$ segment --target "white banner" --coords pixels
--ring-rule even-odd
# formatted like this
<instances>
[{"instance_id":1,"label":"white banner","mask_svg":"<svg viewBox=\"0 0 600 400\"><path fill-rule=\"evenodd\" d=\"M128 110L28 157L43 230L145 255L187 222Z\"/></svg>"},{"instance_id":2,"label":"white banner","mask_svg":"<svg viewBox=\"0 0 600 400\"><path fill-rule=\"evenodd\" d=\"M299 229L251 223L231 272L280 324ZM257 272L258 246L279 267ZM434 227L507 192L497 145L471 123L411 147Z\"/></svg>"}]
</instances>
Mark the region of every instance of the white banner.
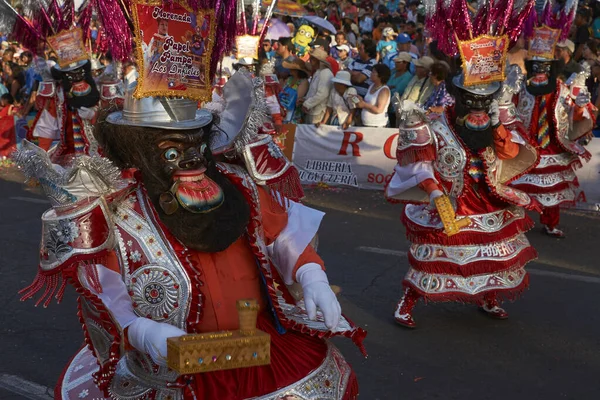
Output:
<instances>
[{"instance_id":1,"label":"white banner","mask_svg":"<svg viewBox=\"0 0 600 400\"><path fill-rule=\"evenodd\" d=\"M316 129L314 125L297 125L294 143L293 160L300 173L301 180L305 184L313 184L321 182L331 185L342 185L368 189L383 189L385 182L390 179L396 162L395 153L397 145L397 129L379 128L366 128L360 127L343 130L339 127L323 125Z\"/></svg>"},{"instance_id":2,"label":"white banner","mask_svg":"<svg viewBox=\"0 0 600 400\"><path fill-rule=\"evenodd\" d=\"M395 155L397 144L398 129L388 128L369 128L359 127L343 130L339 127L322 125L318 129L313 125L297 125L294 139L293 160L300 173L303 184L316 184L321 182L333 186L347 186L365 189L382 189L391 177L396 161ZM592 160L576 173L588 204L582 204L583 208L592 208L600 211L600 139L594 139L587 148L592 154Z\"/></svg>"}]
</instances>

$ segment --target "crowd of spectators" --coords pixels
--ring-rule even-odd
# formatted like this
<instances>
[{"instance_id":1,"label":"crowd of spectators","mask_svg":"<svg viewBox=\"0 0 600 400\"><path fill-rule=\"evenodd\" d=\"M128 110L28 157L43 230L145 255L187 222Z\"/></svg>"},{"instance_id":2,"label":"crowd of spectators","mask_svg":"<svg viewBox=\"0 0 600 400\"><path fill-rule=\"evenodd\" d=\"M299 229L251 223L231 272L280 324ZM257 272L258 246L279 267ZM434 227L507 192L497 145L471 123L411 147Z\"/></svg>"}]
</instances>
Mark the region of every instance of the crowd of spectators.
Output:
<instances>
[{"instance_id":1,"label":"crowd of spectators","mask_svg":"<svg viewBox=\"0 0 600 400\"><path fill-rule=\"evenodd\" d=\"M418 1L410 0L408 5L404 0L366 2L358 5L348 0L336 1L332 1L317 10L309 9L309 13L323 18L335 26L338 31L332 32L317 27L317 36L311 44L311 50L302 57L298 57L292 40L293 36L264 41L259 52L259 63L272 62L282 88L278 98L285 111L285 122L336 125L345 128L353 125L358 126L383 127L396 125L395 113L391 105L394 96L403 99L410 99L423 105L427 104L433 113L453 102L444 85L429 77L431 70L438 71L436 76L451 76L450 64L443 54L438 54L440 63L436 63L430 50L430 44L423 34L424 26L424 14ZM289 18L282 18L292 30L298 27L300 21Z\"/></svg>"},{"instance_id":2,"label":"crowd of spectators","mask_svg":"<svg viewBox=\"0 0 600 400\"><path fill-rule=\"evenodd\" d=\"M283 88L280 99L288 112L285 121L298 123L331 124L345 128L352 125L367 126L397 126L392 98L414 101L430 113L439 113L455 103L450 79L460 71L460 59L448 57L437 49L436 42L428 38L424 25L424 9L419 0L364 1L355 3L349 0L331 1L317 9L308 8L308 14L322 17L332 24L338 31L332 32L316 27L317 36L311 45L312 50L300 59L292 42L293 30L301 19L283 18L292 31L291 36L267 42L261 55L262 59L274 58L275 69ZM590 2L589 6L580 2L570 37L557 45L555 57L559 62L560 78L566 80L574 73L581 71L581 62L586 61L592 70L588 83L588 89L596 106L600 107L600 2ZM508 53L508 63L518 64L525 74L526 42L521 38ZM468 1L471 12L477 7L476 1Z\"/></svg>"}]
</instances>

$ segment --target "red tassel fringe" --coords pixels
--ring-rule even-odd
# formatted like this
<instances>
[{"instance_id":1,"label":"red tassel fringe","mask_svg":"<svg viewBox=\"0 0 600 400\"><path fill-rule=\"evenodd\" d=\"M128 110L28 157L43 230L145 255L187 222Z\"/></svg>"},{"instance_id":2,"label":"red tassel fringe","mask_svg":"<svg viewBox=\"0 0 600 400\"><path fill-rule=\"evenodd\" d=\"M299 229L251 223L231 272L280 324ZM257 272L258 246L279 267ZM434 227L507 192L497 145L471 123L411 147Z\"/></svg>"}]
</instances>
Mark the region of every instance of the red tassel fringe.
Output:
<instances>
[{"instance_id":1,"label":"red tassel fringe","mask_svg":"<svg viewBox=\"0 0 600 400\"><path fill-rule=\"evenodd\" d=\"M408 260L410 265L415 269L426 273L435 274L454 275L466 277L484 274L489 274L523 268L529 262L537 259L538 253L532 246L529 246L511 259L503 261L496 261L484 260L474 261L465 265L461 265L449 262L425 262L416 260L409 251L408 256Z\"/></svg>"},{"instance_id":2,"label":"red tassel fringe","mask_svg":"<svg viewBox=\"0 0 600 400\"><path fill-rule=\"evenodd\" d=\"M410 148L406 150L396 150L396 156L399 166L405 166L416 162L423 161L434 161L436 158L436 153L435 149L432 144L421 148Z\"/></svg>"},{"instance_id":3,"label":"red tassel fringe","mask_svg":"<svg viewBox=\"0 0 600 400\"><path fill-rule=\"evenodd\" d=\"M494 289L473 295L469 295L465 293L460 293L456 292L452 293L436 294L425 293L416 287L410 282L405 280L402 284L406 287L409 287L419 293L419 294L427 304L429 302L435 303L444 302L457 302L467 304L483 305L485 301L490 299L493 296L498 302L507 301L515 301L529 288L529 274L526 274L519 286L509 289Z\"/></svg>"},{"instance_id":4,"label":"red tassel fringe","mask_svg":"<svg viewBox=\"0 0 600 400\"><path fill-rule=\"evenodd\" d=\"M109 250L104 250L93 255L82 254L71 258L61 266L47 272L39 268L33 283L17 292L22 295L20 301L25 301L32 298L44 288L44 292L35 304L36 307L43 303L44 309L48 307L53 297L57 300L57 305L61 302L65 292L67 283L75 284L78 279L76 275L77 268L80 263L85 263L85 267L90 284L94 289L99 288L98 294L102 292L97 273L96 268L88 268L96 264L106 264L106 256Z\"/></svg>"},{"instance_id":5,"label":"red tassel fringe","mask_svg":"<svg viewBox=\"0 0 600 400\"><path fill-rule=\"evenodd\" d=\"M25 301L35 296L39 292L44 289L43 294L38 299L35 304L36 307L43 303L43 308L47 308L51 302L54 295L59 304L62 300L69 278L64 276L61 272L50 275L43 274L41 270L39 270L33 282L28 286L20 290L18 293L22 295L20 301Z\"/></svg>"},{"instance_id":6,"label":"red tassel fringe","mask_svg":"<svg viewBox=\"0 0 600 400\"><path fill-rule=\"evenodd\" d=\"M523 218L517 219L499 231L487 234L480 232L473 232L465 231L449 237L440 229L424 228L414 223L407 217L405 212L402 212L401 221L406 226L406 237L411 243L424 244L435 244L447 246L483 245L499 241L503 238L510 238L530 230L534 227L535 223L526 213Z\"/></svg>"},{"instance_id":7,"label":"red tassel fringe","mask_svg":"<svg viewBox=\"0 0 600 400\"><path fill-rule=\"evenodd\" d=\"M291 166L283 175L274 180L267 181L267 185L272 192L274 191L286 198L295 201L300 201L304 196L304 194L298 171L295 167ZM281 204L280 198L279 200L274 193L273 198L285 208L285 204Z\"/></svg>"},{"instance_id":8,"label":"red tassel fringe","mask_svg":"<svg viewBox=\"0 0 600 400\"><path fill-rule=\"evenodd\" d=\"M579 187L579 183L577 177L572 181L564 181L550 187L541 187L533 185L525 184L514 185L515 188L523 191L529 194L541 194L557 192L565 190L570 189L574 190Z\"/></svg>"}]
</instances>

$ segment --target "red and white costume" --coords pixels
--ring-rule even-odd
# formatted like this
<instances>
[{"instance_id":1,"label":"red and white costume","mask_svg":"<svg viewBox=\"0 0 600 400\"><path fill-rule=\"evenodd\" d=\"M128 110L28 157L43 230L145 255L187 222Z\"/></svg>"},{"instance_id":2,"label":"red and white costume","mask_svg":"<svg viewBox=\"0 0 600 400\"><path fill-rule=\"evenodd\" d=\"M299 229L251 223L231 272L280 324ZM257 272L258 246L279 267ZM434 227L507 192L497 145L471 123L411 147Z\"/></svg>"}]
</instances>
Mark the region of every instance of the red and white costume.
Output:
<instances>
[{"instance_id":1,"label":"red and white costume","mask_svg":"<svg viewBox=\"0 0 600 400\"><path fill-rule=\"evenodd\" d=\"M589 98L580 101L579 88L569 88L563 81L557 80L557 87L555 92L539 96L531 95L524 84L518 96L517 115L525 128L525 137L534 144L540 156L539 165L529 173L512 182L512 186L527 193L538 201L544 208L539 219L549 230L553 230L559 223L560 206L574 205L578 197L576 191L579 186L575 170L582 166L581 159L588 161L591 157L590 153L578 143L578 139L589 133L595 124L593 105L589 102Z\"/></svg>"},{"instance_id":2,"label":"red and white costume","mask_svg":"<svg viewBox=\"0 0 600 400\"><path fill-rule=\"evenodd\" d=\"M323 263L311 245L324 214L277 195L291 183L293 167L268 135L259 136L243 147L243 161L217 164L218 169L244 196L250 207L250 219L245 234L222 252L204 253L187 248L162 224L137 171L118 171L107 159L81 157L70 170L55 171L44 152L27 143L17 159L26 174L37 177L53 202L53 208L43 215L43 232L40 267L34 283L22 291L24 299L43 293L37 304L48 305L54 295L60 301L67 283L73 284L79 294L79 313L87 345L78 352L66 368L56 388L55 398L76 399L84 391L90 398L133 399L257 399L272 400L286 398L348 400L357 398L358 388L354 373L339 351L325 339L335 336L349 337L361 348L366 333L342 316L338 325L330 331L320 310L312 321L304 302L296 298L298 282L302 287L305 298L311 298L302 280L307 267L322 274ZM241 298L258 298L261 307L257 327L271 335L271 364L266 366L233 369L182 376L157 362L152 351L142 351L144 338L164 332L161 338L182 335L176 332L199 333L238 329L236 302ZM220 127L236 133L235 122L253 131L259 126L239 116L242 105L249 109L250 96L225 86L225 96L234 96L221 115ZM262 83L250 82L240 75L231 81L251 90ZM139 324L154 325L140 336L130 334ZM253 119L259 112L250 111Z\"/></svg>"},{"instance_id":3,"label":"red and white costume","mask_svg":"<svg viewBox=\"0 0 600 400\"><path fill-rule=\"evenodd\" d=\"M411 246L408 253L410 267L402 284L411 290L404 300L413 302L421 296L427 301L457 301L482 304L504 298L515 299L528 285L528 275L524 267L530 261L538 255L524 235L534 224L525 212L524 207L533 207L533 203L527 195L505 185L515 178L515 170L507 166L516 158L536 159L532 146L521 146L511 141L511 135L500 125L494 133L494 145L477 154L470 150L457 135L449 121L451 117L447 113L429 125L421 118L411 120L400 132L397 154L398 163L385 193L388 200L407 202L402 217ZM470 218L470 223L453 236L446 235L436 207L430 205L426 195L434 190L440 190L454 201L457 219Z\"/></svg>"}]
</instances>

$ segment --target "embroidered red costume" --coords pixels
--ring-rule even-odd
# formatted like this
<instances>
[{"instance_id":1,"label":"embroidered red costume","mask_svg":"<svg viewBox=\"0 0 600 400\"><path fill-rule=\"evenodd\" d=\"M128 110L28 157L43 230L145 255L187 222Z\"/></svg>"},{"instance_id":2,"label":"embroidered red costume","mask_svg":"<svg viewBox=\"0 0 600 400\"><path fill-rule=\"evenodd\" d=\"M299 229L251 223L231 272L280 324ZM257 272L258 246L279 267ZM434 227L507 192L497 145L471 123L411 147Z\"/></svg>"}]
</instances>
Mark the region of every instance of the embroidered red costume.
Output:
<instances>
[{"instance_id":1,"label":"embroidered red costume","mask_svg":"<svg viewBox=\"0 0 600 400\"><path fill-rule=\"evenodd\" d=\"M323 272L323 263L310 244L316 234L323 214L281 196L274 188L281 187L293 168L269 136L251 136L242 156L232 163L219 162L213 166L197 150L209 151L199 143L204 128L210 133L211 114L191 109L191 119L170 123L166 112L155 99L134 100L129 91L125 103L125 111L111 114L108 119L115 134L137 124L126 119L132 103L137 110L147 110L143 128L125 135L153 135L168 146L163 162L176 169L174 190L183 219L203 214L192 211L213 203L211 210L219 210L235 197L229 188L224 197L196 198L207 191L192 191L206 183L216 192L231 184L249 206L249 220L241 234L222 250L207 252L191 249L165 225L173 203L160 201L160 208L156 207L146 183L148 169L120 173L107 159L82 157L59 178L43 152L27 143L17 161L39 179L53 201L54 208L43 215L42 257L36 281L23 292L25 299L43 293L38 303L48 304L54 295L60 300L66 284L71 283L79 293L79 313L87 343L68 365L56 389L56 398L73 399L84 389L93 398L250 399L278 399L282 398L350 400L358 395L358 387L352 370L339 351L324 339L334 336L350 337L361 349L365 332L341 315L336 300L332 310L315 289L331 291ZM238 329L236 302L241 298L259 299L260 311L257 327L271 336L271 364L264 366L232 369L180 376L165 365L166 338L188 334ZM252 91L253 85L244 73L238 72L224 89L226 100L238 86ZM261 100L244 94L235 97L252 111L242 114L263 118L253 107ZM221 129L229 130L227 115L240 114L238 104L232 100L221 115ZM303 299L292 296L292 288L299 283L302 288ZM327 321L332 315L337 318L330 329ZM256 127L260 125L241 120L242 125ZM185 230L196 232L196 227L191 223ZM213 362L227 354L215 354ZM173 164L171 155L181 157ZM152 157L145 150L138 155ZM163 126L181 130L174 133ZM309 276L321 277L319 283ZM221 235L216 229L208 234ZM201 359L192 362L211 362Z\"/></svg>"},{"instance_id":2,"label":"embroidered red costume","mask_svg":"<svg viewBox=\"0 0 600 400\"><path fill-rule=\"evenodd\" d=\"M386 192L387 199L408 200L411 204L406 204L402 217L411 245L408 256L410 268L402 284L407 288L404 301L411 310L418 298L422 297L429 301L458 301L479 304L496 304L498 300L505 298L515 299L528 285L528 276L524 268L525 264L535 258L537 254L523 234L534 225L522 207L532 205L528 196L505 185L513 177L500 175L501 165L520 154L519 145L510 141L511 135L501 125L494 131L494 146L479 152L471 151L463 142L448 122L449 115L445 115L429 126L420 118L408 118L405 126L400 128L397 157L399 162ZM437 210L428 204L420 204L413 202L436 190L448 195L455 201L456 219L470 218L470 222L454 236L447 235Z\"/></svg>"}]
</instances>

